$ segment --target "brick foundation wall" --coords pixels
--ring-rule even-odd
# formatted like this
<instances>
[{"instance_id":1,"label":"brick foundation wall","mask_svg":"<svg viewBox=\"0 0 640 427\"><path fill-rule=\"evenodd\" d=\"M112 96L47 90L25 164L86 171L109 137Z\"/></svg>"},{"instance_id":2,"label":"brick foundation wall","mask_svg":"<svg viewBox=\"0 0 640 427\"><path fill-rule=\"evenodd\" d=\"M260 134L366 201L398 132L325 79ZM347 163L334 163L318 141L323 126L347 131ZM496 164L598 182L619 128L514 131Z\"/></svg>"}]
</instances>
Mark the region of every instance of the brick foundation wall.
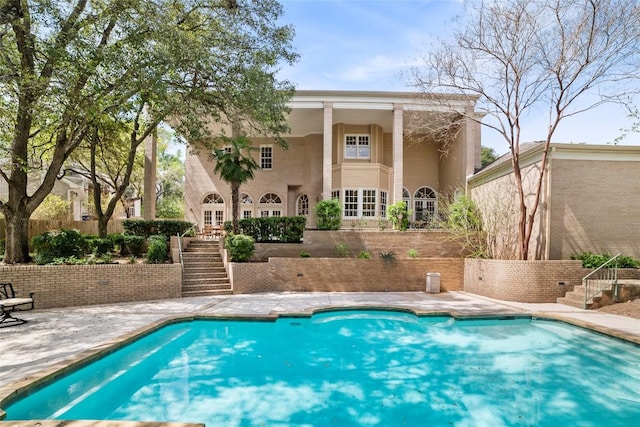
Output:
<instances>
[{"instance_id":1,"label":"brick foundation wall","mask_svg":"<svg viewBox=\"0 0 640 427\"><path fill-rule=\"evenodd\" d=\"M556 302L556 298L561 297L567 292L572 291L574 286L581 284L582 277L590 271L583 269L580 261L533 261L497 260L465 259L464 291L488 297L510 301L537 303Z\"/></svg>"},{"instance_id":2,"label":"brick foundation wall","mask_svg":"<svg viewBox=\"0 0 640 427\"><path fill-rule=\"evenodd\" d=\"M182 289L180 264L153 265L149 264L115 264L108 265L12 266L0 266L0 282L12 282L17 295L21 297L28 296L29 292L34 292L36 309L143 301L176 298L180 298Z\"/></svg>"},{"instance_id":3,"label":"brick foundation wall","mask_svg":"<svg viewBox=\"0 0 640 427\"><path fill-rule=\"evenodd\" d=\"M397 232L389 230L381 231L359 230L338 230L334 231L322 230L304 230L303 243L293 244L261 243L256 244L256 251L252 260L257 261L265 261L271 257L299 257L301 251L306 251L314 258L326 258L337 257L336 244L343 243L349 248L353 257L357 256L362 250L369 251L374 258L381 252L393 251L398 259L408 258L408 249L416 249L419 258L459 258L461 251L460 245L452 241L448 232L433 230L410 230L403 232Z\"/></svg>"},{"instance_id":4,"label":"brick foundation wall","mask_svg":"<svg viewBox=\"0 0 640 427\"><path fill-rule=\"evenodd\" d=\"M372 292L425 291L427 271L441 273L441 291L463 290L464 259L442 258L397 259L392 262L385 262L379 259L329 258L270 258L269 262L261 263L230 263L230 272L233 281L234 293L278 292L285 291L328 292Z\"/></svg>"}]
</instances>

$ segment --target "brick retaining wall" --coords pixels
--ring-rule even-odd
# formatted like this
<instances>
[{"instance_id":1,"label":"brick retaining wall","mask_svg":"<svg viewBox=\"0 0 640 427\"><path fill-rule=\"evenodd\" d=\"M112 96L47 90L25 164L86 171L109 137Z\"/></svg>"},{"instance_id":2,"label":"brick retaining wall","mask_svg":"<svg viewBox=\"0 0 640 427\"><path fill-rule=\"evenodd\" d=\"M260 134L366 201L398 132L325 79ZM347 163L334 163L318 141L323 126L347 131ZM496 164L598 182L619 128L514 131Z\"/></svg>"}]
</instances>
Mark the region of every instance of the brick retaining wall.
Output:
<instances>
[{"instance_id":1,"label":"brick retaining wall","mask_svg":"<svg viewBox=\"0 0 640 427\"><path fill-rule=\"evenodd\" d=\"M371 292L426 291L426 272L436 272L441 274L441 291L463 290L464 260L453 258L435 258L397 259L392 262L385 262L379 259L331 258L271 258L265 263L230 263L230 273L233 281L234 293L278 292L285 291L328 292Z\"/></svg>"},{"instance_id":2,"label":"brick retaining wall","mask_svg":"<svg viewBox=\"0 0 640 427\"><path fill-rule=\"evenodd\" d=\"M114 264L110 265L79 265L39 266L32 265L20 266L0 266L0 282L11 282L18 296L28 296L28 292L36 292L34 297L37 309L155 300L181 297L181 269L179 264L152 265L148 264Z\"/></svg>"},{"instance_id":3,"label":"brick retaining wall","mask_svg":"<svg viewBox=\"0 0 640 427\"><path fill-rule=\"evenodd\" d=\"M315 258L329 258L338 256L334 246L340 243L346 244L355 258L363 250L370 252L373 257L377 257L380 252L393 251L398 259L409 258L408 249L414 249L420 258L459 258L461 254L461 249L460 245L452 241L448 232L440 230L409 230L402 232L388 230L384 231L362 230L338 230L334 231L322 230L305 230L302 243L295 244L257 243L253 261L265 261L271 257L299 257L301 251L305 251Z\"/></svg>"},{"instance_id":4,"label":"brick retaining wall","mask_svg":"<svg viewBox=\"0 0 640 427\"><path fill-rule=\"evenodd\" d=\"M590 271L582 268L581 261L568 260L546 261L492 260L474 259L465 259L464 291L492 298L518 302L537 303L556 302L557 297L562 297L567 292L572 291L574 286L581 284L582 277Z\"/></svg>"}]
</instances>

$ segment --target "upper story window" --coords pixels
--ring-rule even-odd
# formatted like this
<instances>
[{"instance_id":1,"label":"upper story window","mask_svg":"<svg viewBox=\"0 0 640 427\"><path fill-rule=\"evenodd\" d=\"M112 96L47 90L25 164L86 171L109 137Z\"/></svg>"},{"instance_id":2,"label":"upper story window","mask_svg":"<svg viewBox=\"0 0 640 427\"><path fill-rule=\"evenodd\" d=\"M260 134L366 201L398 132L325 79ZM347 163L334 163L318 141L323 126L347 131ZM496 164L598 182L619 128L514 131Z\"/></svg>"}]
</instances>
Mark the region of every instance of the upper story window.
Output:
<instances>
[{"instance_id":1,"label":"upper story window","mask_svg":"<svg viewBox=\"0 0 640 427\"><path fill-rule=\"evenodd\" d=\"M260 163L261 169L266 170L271 170L273 166L273 145L260 145Z\"/></svg>"},{"instance_id":2,"label":"upper story window","mask_svg":"<svg viewBox=\"0 0 640 427\"><path fill-rule=\"evenodd\" d=\"M345 136L345 152L344 157L348 159L370 159L370 136L362 134L350 134Z\"/></svg>"}]
</instances>

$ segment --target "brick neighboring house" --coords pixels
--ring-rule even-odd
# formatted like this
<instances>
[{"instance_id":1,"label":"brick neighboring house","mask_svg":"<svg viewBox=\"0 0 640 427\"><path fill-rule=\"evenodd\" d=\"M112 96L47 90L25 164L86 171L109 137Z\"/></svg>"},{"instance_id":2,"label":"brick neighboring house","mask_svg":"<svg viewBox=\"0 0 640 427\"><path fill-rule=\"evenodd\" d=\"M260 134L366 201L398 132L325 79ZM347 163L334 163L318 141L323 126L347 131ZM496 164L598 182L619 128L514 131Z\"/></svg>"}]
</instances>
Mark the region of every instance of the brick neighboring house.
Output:
<instances>
[{"instance_id":1,"label":"brick neighboring house","mask_svg":"<svg viewBox=\"0 0 640 427\"><path fill-rule=\"evenodd\" d=\"M317 91L298 91L289 103L291 134L284 136L290 147L285 151L270 140L255 138L252 143L260 149L255 158L261 167L253 180L241 186L241 217L303 215L308 217L308 227L314 227L313 207L322 199L339 198L343 208L343 225L347 226L355 221L376 228L379 219L385 217L387 207L397 201L407 200L413 212L413 219L426 219L437 213L438 196L443 192L465 187L467 178L480 166L480 129L477 123L467 119L446 147L447 155L441 155L445 142L436 140L418 141L406 136L416 117L424 123L443 116L443 109L437 102L425 100L415 93ZM214 164L208 151L200 150L198 154L187 155L185 162L185 218L201 225L217 225L231 218L230 187L214 174ZM456 102L460 111L474 112L475 98L447 96L447 103Z\"/></svg>"},{"instance_id":2,"label":"brick neighboring house","mask_svg":"<svg viewBox=\"0 0 640 427\"><path fill-rule=\"evenodd\" d=\"M640 258L640 146L623 146L552 143L550 148L547 169L542 187L540 204L535 219L529 254L530 259L562 260L586 251L615 254L621 252L625 255ZM494 248L496 258L508 259L514 257L517 238L518 202L511 164L510 155L505 155L485 169L477 173L468 180L468 186L471 196L482 211L488 231L495 237ZM529 143L521 147L521 161L525 192L532 194L540 172L543 143ZM527 202L530 207L533 200L531 195Z\"/></svg>"}]
</instances>

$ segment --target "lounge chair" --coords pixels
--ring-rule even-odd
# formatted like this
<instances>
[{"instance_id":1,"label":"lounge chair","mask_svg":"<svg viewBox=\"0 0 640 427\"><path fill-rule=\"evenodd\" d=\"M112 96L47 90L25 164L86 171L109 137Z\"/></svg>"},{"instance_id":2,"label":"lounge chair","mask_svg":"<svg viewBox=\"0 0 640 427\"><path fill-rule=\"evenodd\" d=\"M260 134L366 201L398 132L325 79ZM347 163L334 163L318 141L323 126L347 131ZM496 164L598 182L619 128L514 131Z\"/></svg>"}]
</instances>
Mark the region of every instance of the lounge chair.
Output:
<instances>
[{"instance_id":1,"label":"lounge chair","mask_svg":"<svg viewBox=\"0 0 640 427\"><path fill-rule=\"evenodd\" d=\"M0 283L0 327L7 327L22 324L27 322L26 320L13 317L12 314L17 311L25 311L34 309L34 302L33 293L30 293L28 298L16 298L12 283Z\"/></svg>"}]
</instances>

